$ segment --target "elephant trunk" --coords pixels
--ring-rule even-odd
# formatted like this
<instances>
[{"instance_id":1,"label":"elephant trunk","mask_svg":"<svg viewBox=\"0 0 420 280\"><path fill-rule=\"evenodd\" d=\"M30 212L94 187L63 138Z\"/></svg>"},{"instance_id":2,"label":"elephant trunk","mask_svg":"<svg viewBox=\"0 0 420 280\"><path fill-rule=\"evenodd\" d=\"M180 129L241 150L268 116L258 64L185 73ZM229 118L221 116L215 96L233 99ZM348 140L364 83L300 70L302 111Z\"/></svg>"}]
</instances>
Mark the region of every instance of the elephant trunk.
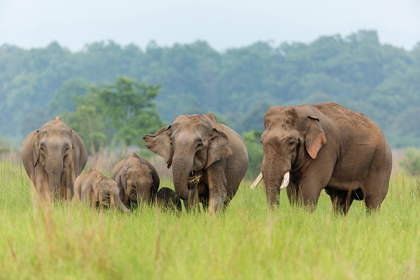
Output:
<instances>
[{"instance_id":1,"label":"elephant trunk","mask_svg":"<svg viewBox=\"0 0 420 280\"><path fill-rule=\"evenodd\" d=\"M193 155L189 156L177 157L174 156L172 167L173 174L173 178L175 190L179 197L184 200L187 200L195 196L196 188L189 190L188 187L188 182L189 176L192 171L193 161Z\"/></svg>"},{"instance_id":2,"label":"elephant trunk","mask_svg":"<svg viewBox=\"0 0 420 280\"><path fill-rule=\"evenodd\" d=\"M122 202L120 198L118 193L111 193L111 205L113 204L123 211L124 212L131 212Z\"/></svg>"},{"instance_id":3,"label":"elephant trunk","mask_svg":"<svg viewBox=\"0 0 420 280\"><path fill-rule=\"evenodd\" d=\"M61 178L63 170L63 163L61 162L51 164L51 167L47 168L46 169L48 176L48 181L49 193L53 195L53 196L57 196L59 194Z\"/></svg>"},{"instance_id":4,"label":"elephant trunk","mask_svg":"<svg viewBox=\"0 0 420 280\"><path fill-rule=\"evenodd\" d=\"M268 203L270 208L278 207L279 201L280 190L285 188L289 185L290 177L291 164L289 163L277 164L272 162L268 165L263 163L262 175L266 188L266 194Z\"/></svg>"},{"instance_id":5,"label":"elephant trunk","mask_svg":"<svg viewBox=\"0 0 420 280\"><path fill-rule=\"evenodd\" d=\"M138 203L151 203L151 185L146 182L142 182L137 188L137 199Z\"/></svg>"}]
</instances>

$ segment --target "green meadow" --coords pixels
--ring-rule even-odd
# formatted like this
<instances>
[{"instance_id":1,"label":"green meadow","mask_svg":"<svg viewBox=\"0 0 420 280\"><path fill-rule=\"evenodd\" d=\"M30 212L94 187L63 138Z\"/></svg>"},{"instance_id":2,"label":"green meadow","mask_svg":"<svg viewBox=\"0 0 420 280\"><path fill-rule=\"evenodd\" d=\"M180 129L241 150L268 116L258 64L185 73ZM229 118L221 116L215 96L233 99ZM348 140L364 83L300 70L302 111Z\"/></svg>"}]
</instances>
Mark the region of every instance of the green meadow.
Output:
<instances>
[{"instance_id":1,"label":"green meadow","mask_svg":"<svg viewBox=\"0 0 420 280\"><path fill-rule=\"evenodd\" d=\"M346 217L333 215L331 211L331 201L324 192L321 197L316 212L312 213L290 205L285 192L281 193L281 207L276 211L268 214L263 185L258 186L256 190L248 189L252 182L244 181L226 212L213 215L203 212L175 214L161 211L153 207L144 207L128 215L115 211L98 211L69 202L39 203L26 175L20 164L0 161L0 279L420 279L420 179L399 175L392 178L388 195L379 213L367 214L362 202L355 201ZM162 186L171 186L170 180L163 179Z\"/></svg>"}]
</instances>

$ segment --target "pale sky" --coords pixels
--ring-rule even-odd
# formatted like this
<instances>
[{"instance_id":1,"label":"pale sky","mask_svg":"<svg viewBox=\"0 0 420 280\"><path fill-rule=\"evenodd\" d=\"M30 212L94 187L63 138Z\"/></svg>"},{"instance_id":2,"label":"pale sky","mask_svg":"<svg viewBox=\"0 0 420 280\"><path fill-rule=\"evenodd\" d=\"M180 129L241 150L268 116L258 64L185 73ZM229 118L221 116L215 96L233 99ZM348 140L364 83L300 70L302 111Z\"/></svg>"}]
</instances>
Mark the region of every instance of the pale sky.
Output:
<instances>
[{"instance_id":1,"label":"pale sky","mask_svg":"<svg viewBox=\"0 0 420 280\"><path fill-rule=\"evenodd\" d=\"M0 45L5 43L26 48L37 47L44 47L53 41L74 51L82 49L85 44L100 41L112 40L123 45L133 43L143 48L152 40L163 46L171 46L175 43L189 43L199 40L204 40L219 51L234 47L241 47L259 41L270 41L276 44L283 42L310 42L322 35L340 34L346 36L361 29L377 30L380 41L411 50L420 40L420 0L401 0L397 1L381 0L261 0L257 1L239 0L213 0L209 1L173 0L120 0L116 1L104 0L74 0L70 1L52 0L0 0Z\"/></svg>"}]
</instances>

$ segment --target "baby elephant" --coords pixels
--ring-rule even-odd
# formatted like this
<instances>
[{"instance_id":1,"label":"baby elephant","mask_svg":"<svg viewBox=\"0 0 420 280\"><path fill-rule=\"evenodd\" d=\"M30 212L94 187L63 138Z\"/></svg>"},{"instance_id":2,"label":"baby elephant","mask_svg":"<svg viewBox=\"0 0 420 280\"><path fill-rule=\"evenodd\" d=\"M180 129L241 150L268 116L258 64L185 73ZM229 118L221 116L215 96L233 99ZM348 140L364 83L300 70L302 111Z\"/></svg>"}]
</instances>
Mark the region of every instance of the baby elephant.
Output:
<instances>
[{"instance_id":1,"label":"baby elephant","mask_svg":"<svg viewBox=\"0 0 420 280\"><path fill-rule=\"evenodd\" d=\"M147 204L152 203L155 196L159 188L160 180L156 170L151 163L132 152L124 159L119 162L113 169L111 174L111 178L116 181L120 191L120 198L126 206L133 208L142 203Z\"/></svg>"},{"instance_id":2,"label":"baby elephant","mask_svg":"<svg viewBox=\"0 0 420 280\"><path fill-rule=\"evenodd\" d=\"M166 187L162 187L157 193L156 200L156 204L164 210L173 210L177 212L181 212L182 210L181 200L174 190L171 189Z\"/></svg>"},{"instance_id":3,"label":"baby elephant","mask_svg":"<svg viewBox=\"0 0 420 280\"><path fill-rule=\"evenodd\" d=\"M90 170L90 171L79 176L77 178L75 181L74 194L75 200L79 202L81 201L89 203L93 207L109 207L113 208L117 207L126 212L132 212L126 208L120 199L119 194L119 189L116 182L112 179L105 176L101 173L93 169Z\"/></svg>"}]
</instances>

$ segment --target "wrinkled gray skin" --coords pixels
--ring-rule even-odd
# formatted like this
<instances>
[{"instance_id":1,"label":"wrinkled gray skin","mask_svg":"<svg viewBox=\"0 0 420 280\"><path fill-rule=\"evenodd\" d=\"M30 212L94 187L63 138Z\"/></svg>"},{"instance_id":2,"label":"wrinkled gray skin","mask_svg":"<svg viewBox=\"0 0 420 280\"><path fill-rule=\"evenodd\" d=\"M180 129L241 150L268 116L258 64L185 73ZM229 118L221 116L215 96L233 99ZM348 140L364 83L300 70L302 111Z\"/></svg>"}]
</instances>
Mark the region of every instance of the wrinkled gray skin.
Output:
<instances>
[{"instance_id":1,"label":"wrinkled gray skin","mask_svg":"<svg viewBox=\"0 0 420 280\"><path fill-rule=\"evenodd\" d=\"M113 208L117 207L125 212L132 212L126 208L120 199L119 194L119 189L116 182L112 179L105 176L101 173L93 169L90 170L90 171L79 176L77 178L75 182L74 193L75 193L74 197L75 201L80 202L82 201L90 204L92 208L98 207L103 208Z\"/></svg>"},{"instance_id":2,"label":"wrinkled gray skin","mask_svg":"<svg viewBox=\"0 0 420 280\"><path fill-rule=\"evenodd\" d=\"M82 140L76 132L71 130L58 116L55 119L45 124L39 129L29 134L23 142L22 151L22 162L27 173L37 191L41 196L50 195L61 198L70 199L73 195L73 188L75 179L82 171L87 161L87 152L84 144Z\"/></svg>"},{"instance_id":3,"label":"wrinkled gray skin","mask_svg":"<svg viewBox=\"0 0 420 280\"><path fill-rule=\"evenodd\" d=\"M131 207L140 203L151 203L153 197L155 197L159 187L160 180L156 170L148 161L139 157L133 152L128 155L126 159L121 160L112 170L111 177L116 181L120 191L120 197L124 204Z\"/></svg>"},{"instance_id":4,"label":"wrinkled gray skin","mask_svg":"<svg viewBox=\"0 0 420 280\"><path fill-rule=\"evenodd\" d=\"M158 190L156 197L156 205L164 210L172 210L177 212L181 212L182 210L182 206L181 201L179 197L174 190L171 189L166 187L164 187Z\"/></svg>"},{"instance_id":5,"label":"wrinkled gray skin","mask_svg":"<svg viewBox=\"0 0 420 280\"><path fill-rule=\"evenodd\" d=\"M172 165L173 178L175 190L179 197L183 199L187 210L197 206L198 201L202 202L204 207L208 208L210 212L214 212L227 206L236 193L240 183L244 176L248 167L248 154L242 138L233 130L218 122L214 114L210 113L205 115L181 115L176 118L171 125L164 127L154 134L145 136L146 145L150 150L159 155L167 162L168 168ZM194 176L198 181L193 182ZM193 172L199 175L195 177Z\"/></svg>"},{"instance_id":6,"label":"wrinkled gray skin","mask_svg":"<svg viewBox=\"0 0 420 280\"><path fill-rule=\"evenodd\" d=\"M264 157L261 169L265 184L268 203L271 208L279 204L280 185L286 172L290 172L290 182L287 188L288 197L291 202L299 201L311 209L315 209L320 194L323 189L330 195L335 212L347 213L354 199L359 200L363 199L368 210L378 210L387 193L391 171L392 159L391 150L385 138L379 128L365 116L340 106L334 103L323 103L314 105L303 105L296 107L286 107L276 106L269 109L264 118L265 130L261 137L264 151Z\"/></svg>"}]
</instances>

